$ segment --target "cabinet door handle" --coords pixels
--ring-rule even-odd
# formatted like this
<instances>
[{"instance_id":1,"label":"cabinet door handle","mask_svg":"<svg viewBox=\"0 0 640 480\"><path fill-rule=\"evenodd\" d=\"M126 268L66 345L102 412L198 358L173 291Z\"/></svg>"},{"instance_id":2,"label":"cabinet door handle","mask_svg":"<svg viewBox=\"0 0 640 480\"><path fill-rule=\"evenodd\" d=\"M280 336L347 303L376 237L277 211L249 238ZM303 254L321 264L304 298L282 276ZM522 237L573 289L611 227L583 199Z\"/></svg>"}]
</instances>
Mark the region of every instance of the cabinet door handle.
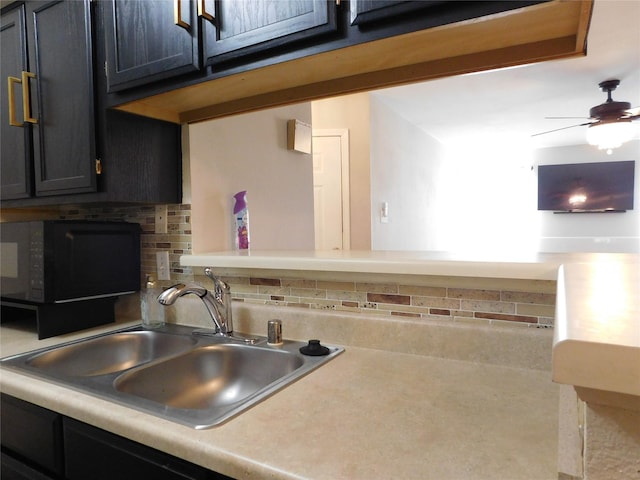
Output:
<instances>
[{"instance_id":1,"label":"cabinet door handle","mask_svg":"<svg viewBox=\"0 0 640 480\"><path fill-rule=\"evenodd\" d=\"M207 12L206 7L206 0L198 0L197 8L198 12L198 16L204 18L209 21L213 23L215 23L215 17L211 13Z\"/></svg>"},{"instance_id":2,"label":"cabinet door handle","mask_svg":"<svg viewBox=\"0 0 640 480\"><path fill-rule=\"evenodd\" d=\"M175 25L179 26L189 31L191 27L190 24L182 20L182 0L174 0L174 21Z\"/></svg>"},{"instance_id":3,"label":"cabinet door handle","mask_svg":"<svg viewBox=\"0 0 640 480\"><path fill-rule=\"evenodd\" d=\"M22 71L22 81L23 107L23 111L24 121L29 123L36 124L39 122L36 118L31 117L30 98L30 85L29 78L36 78L36 74L26 71Z\"/></svg>"},{"instance_id":4,"label":"cabinet door handle","mask_svg":"<svg viewBox=\"0 0 640 480\"><path fill-rule=\"evenodd\" d=\"M14 84L18 83L22 83L21 79L16 77L9 76L7 79L8 93L8 107L9 121L9 125L19 127L23 127L23 124L17 122L15 118L15 107L14 88Z\"/></svg>"}]
</instances>

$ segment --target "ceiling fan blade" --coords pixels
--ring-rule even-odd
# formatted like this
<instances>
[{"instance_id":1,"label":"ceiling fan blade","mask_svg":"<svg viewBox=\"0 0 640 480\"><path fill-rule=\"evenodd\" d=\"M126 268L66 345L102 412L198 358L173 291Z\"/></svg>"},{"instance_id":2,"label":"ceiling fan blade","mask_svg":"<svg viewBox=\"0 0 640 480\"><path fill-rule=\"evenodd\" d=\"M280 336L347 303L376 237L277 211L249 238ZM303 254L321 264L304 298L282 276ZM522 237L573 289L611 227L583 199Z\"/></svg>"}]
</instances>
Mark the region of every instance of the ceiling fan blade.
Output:
<instances>
[{"instance_id":1,"label":"ceiling fan blade","mask_svg":"<svg viewBox=\"0 0 640 480\"><path fill-rule=\"evenodd\" d=\"M534 134L530 135L533 137L542 135L559 131L577 127L590 125L594 122L588 122L584 123L560 128L547 131Z\"/></svg>"},{"instance_id":2,"label":"ceiling fan blade","mask_svg":"<svg viewBox=\"0 0 640 480\"><path fill-rule=\"evenodd\" d=\"M585 117L581 116L583 117L543 117L546 119L590 119L590 117Z\"/></svg>"},{"instance_id":3,"label":"ceiling fan blade","mask_svg":"<svg viewBox=\"0 0 640 480\"><path fill-rule=\"evenodd\" d=\"M623 118L625 118L633 120L640 118L640 107L637 107L626 110L624 115Z\"/></svg>"}]
</instances>

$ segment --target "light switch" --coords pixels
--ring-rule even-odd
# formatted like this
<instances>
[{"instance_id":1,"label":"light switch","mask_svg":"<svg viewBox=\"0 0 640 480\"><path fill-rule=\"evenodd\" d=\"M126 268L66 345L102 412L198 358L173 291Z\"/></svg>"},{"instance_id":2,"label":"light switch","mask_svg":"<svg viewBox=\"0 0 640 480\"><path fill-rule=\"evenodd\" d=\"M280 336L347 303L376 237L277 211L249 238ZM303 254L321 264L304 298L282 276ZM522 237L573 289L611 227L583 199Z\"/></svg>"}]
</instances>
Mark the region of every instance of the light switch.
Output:
<instances>
[{"instance_id":1,"label":"light switch","mask_svg":"<svg viewBox=\"0 0 640 480\"><path fill-rule=\"evenodd\" d=\"M170 275L169 252L167 251L156 252L157 270L157 276L158 280L170 280Z\"/></svg>"},{"instance_id":2,"label":"light switch","mask_svg":"<svg viewBox=\"0 0 640 480\"><path fill-rule=\"evenodd\" d=\"M380 217L380 222L383 223L388 223L389 221L389 207L388 202L382 202L381 204Z\"/></svg>"}]
</instances>

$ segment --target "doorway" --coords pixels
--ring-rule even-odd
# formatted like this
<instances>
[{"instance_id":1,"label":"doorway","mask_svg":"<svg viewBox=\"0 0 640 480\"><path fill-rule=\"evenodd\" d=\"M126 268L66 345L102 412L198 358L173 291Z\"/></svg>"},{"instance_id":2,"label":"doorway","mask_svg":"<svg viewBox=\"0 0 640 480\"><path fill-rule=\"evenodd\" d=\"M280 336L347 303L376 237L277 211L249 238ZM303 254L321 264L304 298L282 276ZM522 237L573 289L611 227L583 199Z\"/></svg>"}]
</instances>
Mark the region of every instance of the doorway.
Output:
<instances>
[{"instance_id":1,"label":"doorway","mask_svg":"<svg viewBox=\"0 0 640 480\"><path fill-rule=\"evenodd\" d=\"M349 155L349 133L347 129L314 129L312 141L313 163L315 246L316 250L350 250Z\"/></svg>"}]
</instances>

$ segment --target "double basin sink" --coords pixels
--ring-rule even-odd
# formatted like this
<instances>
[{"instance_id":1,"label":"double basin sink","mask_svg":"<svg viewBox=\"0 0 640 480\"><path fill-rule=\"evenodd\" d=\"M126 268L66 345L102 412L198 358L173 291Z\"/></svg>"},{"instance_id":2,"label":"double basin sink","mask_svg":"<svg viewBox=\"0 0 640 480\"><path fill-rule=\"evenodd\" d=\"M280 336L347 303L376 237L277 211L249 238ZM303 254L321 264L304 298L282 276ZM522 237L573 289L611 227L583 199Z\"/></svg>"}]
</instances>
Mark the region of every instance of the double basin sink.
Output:
<instances>
[{"instance_id":1,"label":"double basin sink","mask_svg":"<svg viewBox=\"0 0 640 480\"><path fill-rule=\"evenodd\" d=\"M307 342L286 341L280 346L268 345L265 338L258 338L255 344L242 343L229 338L178 325L167 325L159 329L149 330L138 328L124 330L6 358L0 362L3 366L42 378L176 422L199 429L215 426L238 414L333 358L344 350L340 347L328 346L328 354L320 356L303 355L300 350Z\"/></svg>"}]
</instances>

